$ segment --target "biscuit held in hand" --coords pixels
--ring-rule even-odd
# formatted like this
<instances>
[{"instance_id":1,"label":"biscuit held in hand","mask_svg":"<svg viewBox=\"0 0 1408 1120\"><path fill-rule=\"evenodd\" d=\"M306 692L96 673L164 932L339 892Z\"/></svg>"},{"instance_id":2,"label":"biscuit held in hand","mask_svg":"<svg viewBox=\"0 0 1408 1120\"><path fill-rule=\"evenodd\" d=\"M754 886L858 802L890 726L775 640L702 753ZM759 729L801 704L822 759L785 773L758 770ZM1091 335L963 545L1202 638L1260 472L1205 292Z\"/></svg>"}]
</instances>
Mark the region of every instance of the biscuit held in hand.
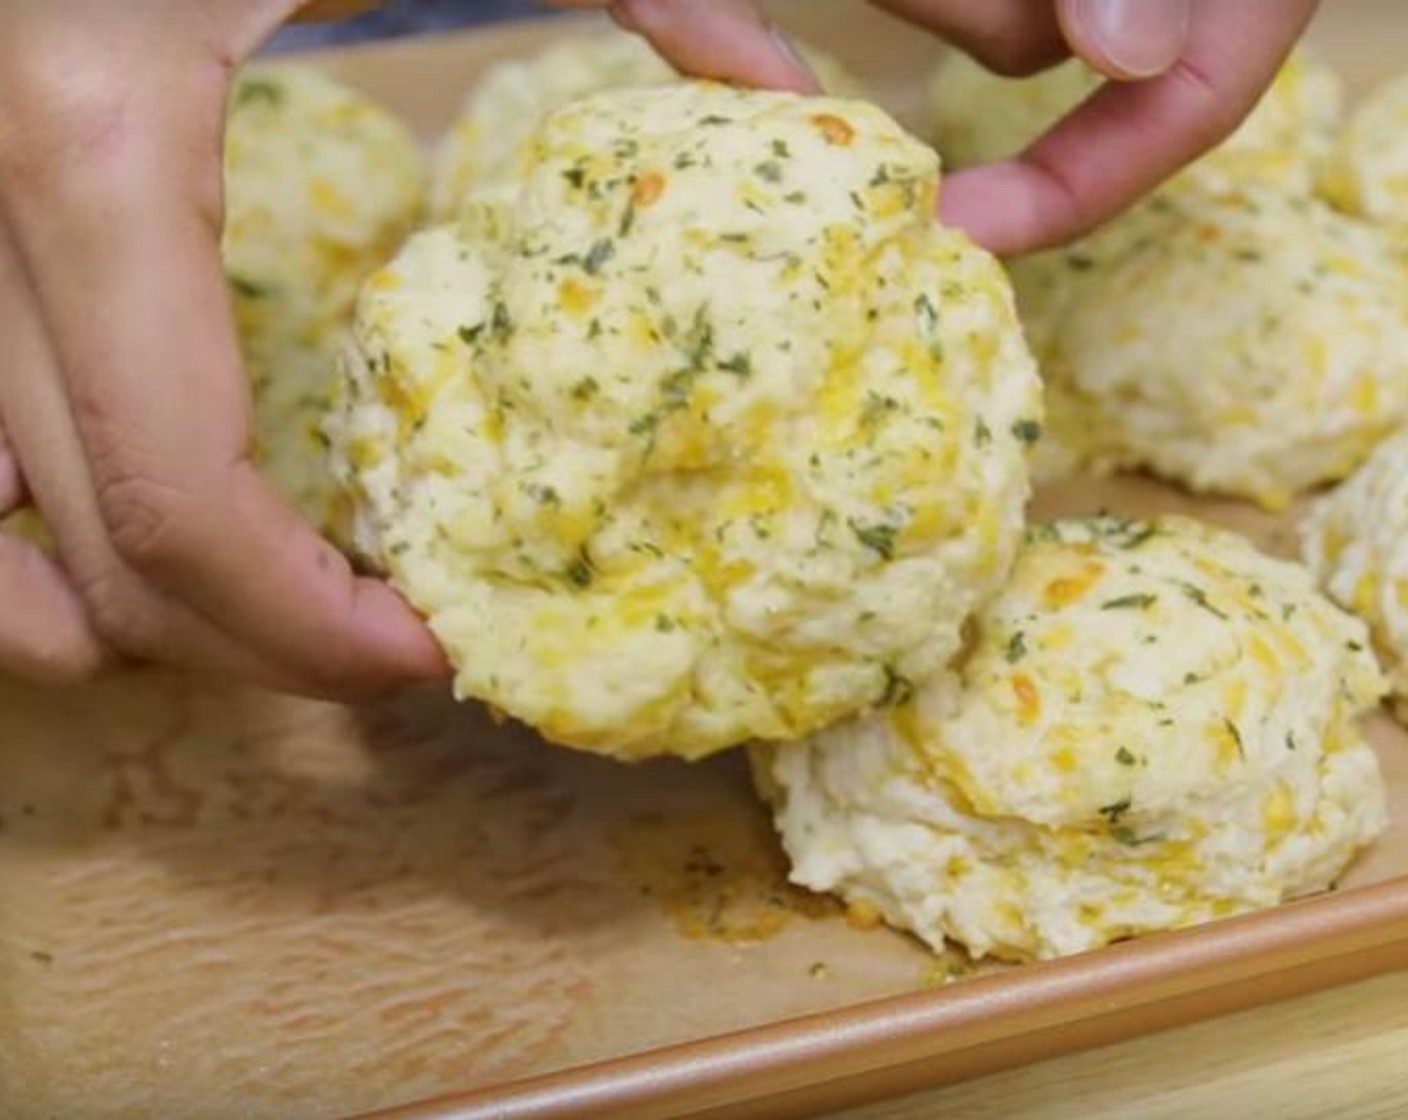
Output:
<instances>
[{"instance_id":1,"label":"biscuit held in hand","mask_svg":"<svg viewBox=\"0 0 1408 1120\"><path fill-rule=\"evenodd\" d=\"M907 694L919 672L941 664L957 649L965 616L1001 582L1019 534L1027 488L1025 448L1038 432L1038 386L1002 271L988 255L933 221L936 157L871 105L694 83L600 95L556 112L544 123L520 189L471 200L461 223L420 234L364 289L342 403L329 431L358 510L356 542L426 616L455 663L459 693L488 701L563 743L627 757L704 754L753 737L788 738Z\"/></svg>"}]
</instances>

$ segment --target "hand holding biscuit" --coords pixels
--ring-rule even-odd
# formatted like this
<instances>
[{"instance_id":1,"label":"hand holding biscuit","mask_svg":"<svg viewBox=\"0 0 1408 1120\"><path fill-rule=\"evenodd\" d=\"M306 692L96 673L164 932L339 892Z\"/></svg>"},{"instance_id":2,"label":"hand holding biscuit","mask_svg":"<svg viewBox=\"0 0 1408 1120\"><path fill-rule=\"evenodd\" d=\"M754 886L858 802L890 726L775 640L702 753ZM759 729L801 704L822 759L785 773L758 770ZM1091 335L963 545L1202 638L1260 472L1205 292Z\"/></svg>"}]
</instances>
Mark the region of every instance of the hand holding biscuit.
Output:
<instances>
[{"instance_id":1,"label":"hand holding biscuit","mask_svg":"<svg viewBox=\"0 0 1408 1120\"><path fill-rule=\"evenodd\" d=\"M250 404L220 258L222 121L233 69L298 6L291 0L193 4L171 0L132 6L93 0L19 0L4 7L0 91L8 110L0 127L0 305L8 340L0 382L0 517L29 500L40 510L57 543L56 557L15 536L0 536L0 667L43 680L79 679L114 657L200 666L314 694L357 691L440 672L440 652L408 607L381 582L356 578L345 560L302 521L250 462Z\"/></svg>"},{"instance_id":2,"label":"hand holding biscuit","mask_svg":"<svg viewBox=\"0 0 1408 1120\"><path fill-rule=\"evenodd\" d=\"M41 511L55 549L0 533L0 668L47 681L81 678L113 659L152 660L207 668L319 695L355 692L444 672L441 652L412 611L380 581L359 579L263 477L253 461L249 396L220 253L222 125L233 72L278 25L308 7L292 0L108 3L101 0L12 0L0 20L0 305L9 341L0 378L0 519L27 505ZM1314 10L1314 0L1149 0L1011 0L979 5L957 0L886 0L883 4L1006 73L1031 73L1075 53L1112 81L1015 159L960 172L944 183L943 216L998 252L1017 252L1071 237L1117 212L1232 130L1254 103ZM802 91L817 85L805 62L747 0L559 0L563 6L607 8L687 73ZM341 2L316 4L320 15L365 6Z\"/></svg>"},{"instance_id":3,"label":"hand holding biscuit","mask_svg":"<svg viewBox=\"0 0 1408 1120\"><path fill-rule=\"evenodd\" d=\"M978 4L966 0L876 0L877 4L942 37L992 69L1007 75L1031 75L1075 54L1111 81L1017 158L957 174L945 184L942 215L996 253L1015 254L1066 241L1112 217L1229 135L1253 107L1316 9L1316 0L1014 0ZM573 0L573 6L608 7L621 24L645 35L666 56L687 72L757 85L807 90L811 79L802 63L750 3L739 0Z\"/></svg>"}]
</instances>

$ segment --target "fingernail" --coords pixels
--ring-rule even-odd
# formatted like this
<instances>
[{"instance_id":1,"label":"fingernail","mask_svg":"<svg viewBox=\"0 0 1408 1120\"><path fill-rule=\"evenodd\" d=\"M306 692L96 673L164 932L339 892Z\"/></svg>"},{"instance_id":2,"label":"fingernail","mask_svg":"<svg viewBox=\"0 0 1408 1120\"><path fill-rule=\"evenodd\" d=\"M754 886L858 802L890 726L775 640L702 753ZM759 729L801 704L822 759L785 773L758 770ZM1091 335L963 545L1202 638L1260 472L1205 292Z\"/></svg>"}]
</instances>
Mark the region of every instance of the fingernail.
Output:
<instances>
[{"instance_id":1,"label":"fingernail","mask_svg":"<svg viewBox=\"0 0 1408 1120\"><path fill-rule=\"evenodd\" d=\"M785 57L798 73L799 92L818 93L823 91L822 86L813 70L791 39L777 25L770 25L769 30L770 36L779 53Z\"/></svg>"},{"instance_id":2,"label":"fingernail","mask_svg":"<svg viewBox=\"0 0 1408 1120\"><path fill-rule=\"evenodd\" d=\"M1177 62L1186 41L1189 19L1189 0L1070 0L1073 30L1078 41L1072 44L1086 60L1110 77L1136 80L1162 74Z\"/></svg>"}]
</instances>

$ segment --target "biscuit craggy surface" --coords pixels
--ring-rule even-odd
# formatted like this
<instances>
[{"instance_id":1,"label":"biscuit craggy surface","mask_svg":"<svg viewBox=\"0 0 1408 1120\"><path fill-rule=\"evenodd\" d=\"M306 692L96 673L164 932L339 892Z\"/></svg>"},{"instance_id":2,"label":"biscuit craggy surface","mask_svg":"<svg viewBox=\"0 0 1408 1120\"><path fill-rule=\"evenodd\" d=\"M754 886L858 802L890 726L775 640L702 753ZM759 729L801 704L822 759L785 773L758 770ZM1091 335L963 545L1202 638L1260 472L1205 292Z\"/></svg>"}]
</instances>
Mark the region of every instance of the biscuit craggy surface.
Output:
<instances>
[{"instance_id":1,"label":"biscuit craggy surface","mask_svg":"<svg viewBox=\"0 0 1408 1120\"><path fill-rule=\"evenodd\" d=\"M507 60L491 68L474 86L436 154L431 194L434 213L448 220L476 190L491 187L513 188L532 161L532 141L540 123L550 112L586 96L612 90L659 85L680 81L680 75L639 36L622 32L607 32L567 37L532 58ZM805 44L799 50L827 92L846 97L865 97L863 84L829 56Z\"/></svg>"},{"instance_id":2,"label":"biscuit craggy surface","mask_svg":"<svg viewBox=\"0 0 1408 1120\"><path fill-rule=\"evenodd\" d=\"M895 703L957 651L963 619L1003 581L1020 533L1027 483L1024 448L1037 435L1038 386L1001 268L961 235L934 224L937 158L873 106L687 84L589 98L548 118L520 193L470 206L462 223L422 233L364 290L342 404L329 429L358 510L357 543L427 617L457 668L457 693L486 700L563 743L632 758L665 752L694 757L747 739L803 735L874 704Z\"/></svg>"},{"instance_id":3,"label":"biscuit craggy surface","mask_svg":"<svg viewBox=\"0 0 1408 1120\"><path fill-rule=\"evenodd\" d=\"M1395 227L1400 234L1408 225L1408 75L1403 75L1379 87L1355 111L1340 138L1334 160L1326 166L1322 179L1322 187L1327 197L1347 211Z\"/></svg>"},{"instance_id":4,"label":"biscuit craggy surface","mask_svg":"<svg viewBox=\"0 0 1408 1120\"><path fill-rule=\"evenodd\" d=\"M1408 414L1408 279L1392 239L1363 222L1335 212L1319 201L1250 185L1224 193L1187 189L1158 196L1076 248L1031 259L1019 271L1024 307L1034 316L1034 342L1052 391L1056 441L1079 449L1081 458L1123 466L1142 466L1191 488L1248 497L1278 509L1303 489L1348 475Z\"/></svg>"},{"instance_id":5,"label":"biscuit craggy surface","mask_svg":"<svg viewBox=\"0 0 1408 1120\"><path fill-rule=\"evenodd\" d=\"M1347 482L1317 504L1302 526L1303 552L1332 598L1370 623L1379 652L1388 664L1400 718L1408 718L1408 575L1408 434L1400 434L1380 445L1373 455Z\"/></svg>"},{"instance_id":6,"label":"biscuit craggy surface","mask_svg":"<svg viewBox=\"0 0 1408 1120\"><path fill-rule=\"evenodd\" d=\"M973 642L954 670L918 688L911 702L794 744L757 748L754 762L800 884L841 895L941 949L950 938L975 953L1022 959L1087 950L1120 938L1258 908L1327 886L1384 824L1384 793L1375 757L1355 723L1384 690L1362 625L1317 594L1307 570L1262 556L1240 537L1181 518L1145 522L1104 519L1058 523L1033 529L1006 590L978 614Z\"/></svg>"},{"instance_id":7,"label":"biscuit craggy surface","mask_svg":"<svg viewBox=\"0 0 1408 1120\"><path fill-rule=\"evenodd\" d=\"M257 66L243 72L232 93L225 138L225 223L222 251L255 400L258 455L261 463L308 518L326 526L336 500L318 425L326 409L331 371L349 326L360 282L389 258L419 216L424 190L424 163L414 137L388 109L315 70L292 66Z\"/></svg>"}]
</instances>

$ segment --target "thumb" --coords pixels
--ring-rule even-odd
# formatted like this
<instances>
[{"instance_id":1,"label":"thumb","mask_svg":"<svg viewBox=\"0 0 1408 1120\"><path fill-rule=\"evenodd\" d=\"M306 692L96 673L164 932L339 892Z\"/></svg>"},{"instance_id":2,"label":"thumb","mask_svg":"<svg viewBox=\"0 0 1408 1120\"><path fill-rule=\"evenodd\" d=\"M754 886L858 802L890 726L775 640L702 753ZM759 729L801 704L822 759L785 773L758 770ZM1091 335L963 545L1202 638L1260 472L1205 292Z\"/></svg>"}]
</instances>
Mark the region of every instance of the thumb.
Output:
<instances>
[{"instance_id":1,"label":"thumb","mask_svg":"<svg viewBox=\"0 0 1408 1120\"><path fill-rule=\"evenodd\" d=\"M1072 51L1104 76L1119 81L1136 81L1156 76L1170 69L1180 59L1188 36L1191 0L1057 0L1058 16L1063 35Z\"/></svg>"}]
</instances>

